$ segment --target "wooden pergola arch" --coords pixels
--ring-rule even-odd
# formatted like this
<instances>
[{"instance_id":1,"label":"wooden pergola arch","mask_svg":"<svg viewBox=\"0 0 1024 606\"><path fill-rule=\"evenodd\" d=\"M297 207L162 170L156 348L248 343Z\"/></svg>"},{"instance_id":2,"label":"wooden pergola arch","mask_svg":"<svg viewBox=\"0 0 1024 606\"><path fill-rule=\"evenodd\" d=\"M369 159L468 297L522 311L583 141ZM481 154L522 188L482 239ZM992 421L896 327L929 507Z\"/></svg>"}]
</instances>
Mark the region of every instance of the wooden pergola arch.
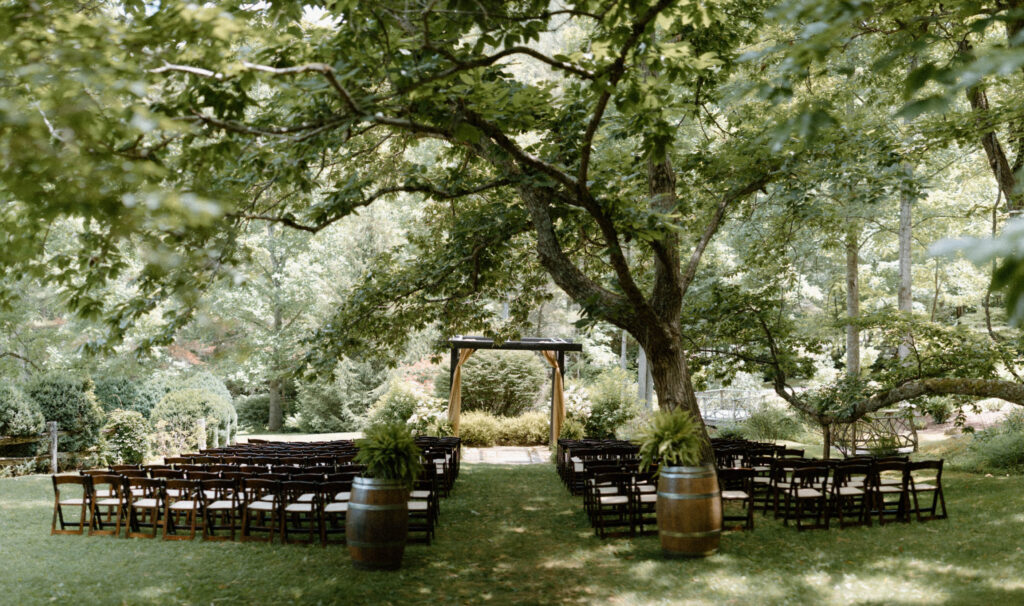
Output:
<instances>
[{"instance_id":1,"label":"wooden pergola arch","mask_svg":"<svg viewBox=\"0 0 1024 606\"><path fill-rule=\"evenodd\" d=\"M451 387L448 414L454 435L459 435L459 421L461 413L461 368L473 351L480 349L535 351L541 352L552 367L552 398L550 432L550 445L555 446L565 415L563 389L563 381L565 369L565 352L569 351L578 352L582 351L582 344L563 339L551 338L525 338L496 345L492 339L480 336L465 336L459 335L448 340L451 347L450 370L450 383Z\"/></svg>"}]
</instances>

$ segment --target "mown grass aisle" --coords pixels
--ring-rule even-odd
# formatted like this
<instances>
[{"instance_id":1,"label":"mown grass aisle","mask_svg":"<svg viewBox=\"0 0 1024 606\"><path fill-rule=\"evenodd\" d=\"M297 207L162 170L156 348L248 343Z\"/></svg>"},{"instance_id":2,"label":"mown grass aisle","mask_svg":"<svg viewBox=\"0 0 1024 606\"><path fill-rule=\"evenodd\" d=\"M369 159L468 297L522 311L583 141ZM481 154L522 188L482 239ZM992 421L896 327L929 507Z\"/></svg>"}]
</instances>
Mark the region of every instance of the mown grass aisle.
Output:
<instances>
[{"instance_id":1,"label":"mown grass aisle","mask_svg":"<svg viewBox=\"0 0 1024 606\"><path fill-rule=\"evenodd\" d=\"M1024 515L1021 508L1024 479L951 474L947 480L951 519L945 522L798 533L759 516L756 532L727 534L720 555L700 561L668 561L661 559L656 538L598 541L588 526L579 499L568 496L550 465L505 466L464 465L454 493L444 502L435 545L409 547L403 569L396 573L355 572L344 548L241 544L187 543L48 535L52 497L48 476L0 480L0 603L263 604L283 602L365 604L608 604L1024 604Z\"/></svg>"}]
</instances>

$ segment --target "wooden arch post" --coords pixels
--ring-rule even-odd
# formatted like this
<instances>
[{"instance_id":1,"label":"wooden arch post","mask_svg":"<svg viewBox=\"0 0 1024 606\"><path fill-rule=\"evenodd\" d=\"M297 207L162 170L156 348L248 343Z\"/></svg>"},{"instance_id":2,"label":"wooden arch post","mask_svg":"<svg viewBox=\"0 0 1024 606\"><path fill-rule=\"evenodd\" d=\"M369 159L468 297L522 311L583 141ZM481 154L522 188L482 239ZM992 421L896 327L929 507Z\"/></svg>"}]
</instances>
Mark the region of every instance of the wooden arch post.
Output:
<instances>
[{"instance_id":1,"label":"wooden arch post","mask_svg":"<svg viewBox=\"0 0 1024 606\"><path fill-rule=\"evenodd\" d=\"M582 344L562 339L548 338L525 338L515 341L507 341L497 346L492 339L480 336L463 336L459 335L448 340L451 347L450 360L450 392L448 416L455 435L459 435L458 429L461 412L461 367L472 352L479 349L519 350L534 351L545 353L550 352L555 360L548 360L552 367L552 397L549 447L556 448L561 423L564 419L564 396L556 393L557 386L564 381L566 351L582 352ZM556 399L563 404L561 411L556 410ZM560 415L556 423L556 414Z\"/></svg>"}]
</instances>

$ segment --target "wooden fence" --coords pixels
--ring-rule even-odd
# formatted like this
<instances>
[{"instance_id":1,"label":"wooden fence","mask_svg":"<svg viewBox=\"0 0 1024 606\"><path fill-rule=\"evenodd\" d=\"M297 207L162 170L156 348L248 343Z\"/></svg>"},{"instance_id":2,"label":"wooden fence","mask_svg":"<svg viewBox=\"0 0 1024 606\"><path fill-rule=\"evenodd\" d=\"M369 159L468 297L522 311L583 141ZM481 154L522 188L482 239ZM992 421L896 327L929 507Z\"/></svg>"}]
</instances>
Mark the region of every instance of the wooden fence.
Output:
<instances>
[{"instance_id":1,"label":"wooden fence","mask_svg":"<svg viewBox=\"0 0 1024 606\"><path fill-rule=\"evenodd\" d=\"M37 436L7 437L0 436L0 446L5 446L34 443L49 441L49 450L47 454L30 457L0 457L0 466L16 465L49 459L51 473L57 473L58 467L58 460L61 455L58 451L58 440L60 436L69 435L69 432L62 432L58 430L58 425L56 421L46 422L46 430L41 434Z\"/></svg>"}]
</instances>

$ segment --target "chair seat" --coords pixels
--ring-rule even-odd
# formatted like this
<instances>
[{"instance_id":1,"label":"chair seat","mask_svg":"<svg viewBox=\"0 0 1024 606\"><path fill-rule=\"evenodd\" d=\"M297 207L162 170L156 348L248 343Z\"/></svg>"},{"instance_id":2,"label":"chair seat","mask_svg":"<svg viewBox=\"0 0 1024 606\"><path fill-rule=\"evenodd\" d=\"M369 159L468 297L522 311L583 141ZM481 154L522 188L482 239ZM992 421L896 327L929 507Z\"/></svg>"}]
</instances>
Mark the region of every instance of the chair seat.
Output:
<instances>
[{"instance_id":1,"label":"chair seat","mask_svg":"<svg viewBox=\"0 0 1024 606\"><path fill-rule=\"evenodd\" d=\"M335 495L335 501L350 501L351 492L340 492Z\"/></svg>"},{"instance_id":2,"label":"chair seat","mask_svg":"<svg viewBox=\"0 0 1024 606\"><path fill-rule=\"evenodd\" d=\"M771 467L767 466L764 466L756 465L752 467L755 472L762 472L769 471Z\"/></svg>"},{"instance_id":3,"label":"chair seat","mask_svg":"<svg viewBox=\"0 0 1024 606\"><path fill-rule=\"evenodd\" d=\"M775 485L780 489L787 489L792 485L788 482L779 482Z\"/></svg>"},{"instance_id":4,"label":"chair seat","mask_svg":"<svg viewBox=\"0 0 1024 606\"><path fill-rule=\"evenodd\" d=\"M877 487L877 490L882 493L892 494L904 492L903 491L902 485L888 485L884 484Z\"/></svg>"},{"instance_id":5,"label":"chair seat","mask_svg":"<svg viewBox=\"0 0 1024 606\"><path fill-rule=\"evenodd\" d=\"M641 493L657 493L657 487L653 484L637 484L637 490Z\"/></svg>"},{"instance_id":6,"label":"chair seat","mask_svg":"<svg viewBox=\"0 0 1024 606\"><path fill-rule=\"evenodd\" d=\"M605 495L613 495L618 493L617 487L611 486L601 486L597 488L598 494Z\"/></svg>"},{"instance_id":7,"label":"chair seat","mask_svg":"<svg viewBox=\"0 0 1024 606\"><path fill-rule=\"evenodd\" d=\"M639 501L642 503L653 503L657 501L657 493L642 493L639 497Z\"/></svg>"},{"instance_id":8,"label":"chair seat","mask_svg":"<svg viewBox=\"0 0 1024 606\"><path fill-rule=\"evenodd\" d=\"M59 501L59 505L64 506L79 506L83 504L88 502L87 499L81 498L72 498Z\"/></svg>"},{"instance_id":9,"label":"chair seat","mask_svg":"<svg viewBox=\"0 0 1024 606\"><path fill-rule=\"evenodd\" d=\"M864 494L864 490L860 488L853 486L839 486L838 489L838 495L843 496L862 495Z\"/></svg>"},{"instance_id":10,"label":"chair seat","mask_svg":"<svg viewBox=\"0 0 1024 606\"><path fill-rule=\"evenodd\" d=\"M166 493L168 497L177 498L181 496L182 492L181 490L177 489L168 489L167 488Z\"/></svg>"},{"instance_id":11,"label":"chair seat","mask_svg":"<svg viewBox=\"0 0 1024 606\"><path fill-rule=\"evenodd\" d=\"M299 496L298 501L304 503L312 502L315 497L315 493L306 493Z\"/></svg>"},{"instance_id":12,"label":"chair seat","mask_svg":"<svg viewBox=\"0 0 1024 606\"><path fill-rule=\"evenodd\" d=\"M608 496L599 496L599 502L603 505L615 505L624 504L628 503L628 496L622 495L610 495Z\"/></svg>"},{"instance_id":13,"label":"chair seat","mask_svg":"<svg viewBox=\"0 0 1024 606\"><path fill-rule=\"evenodd\" d=\"M900 478L881 478L881 485L902 485L902 479Z\"/></svg>"},{"instance_id":14,"label":"chair seat","mask_svg":"<svg viewBox=\"0 0 1024 606\"><path fill-rule=\"evenodd\" d=\"M198 501L192 500L181 500L183 501L178 501L169 506L171 510L180 511L186 511L193 510L197 509L199 505Z\"/></svg>"},{"instance_id":15,"label":"chair seat","mask_svg":"<svg viewBox=\"0 0 1024 606\"><path fill-rule=\"evenodd\" d=\"M934 491L938 488L934 485L926 483L914 483L914 491Z\"/></svg>"},{"instance_id":16,"label":"chair seat","mask_svg":"<svg viewBox=\"0 0 1024 606\"><path fill-rule=\"evenodd\" d=\"M112 497L113 491L109 489L101 489L99 490L94 490L93 494L95 498L101 498Z\"/></svg>"},{"instance_id":17,"label":"chair seat","mask_svg":"<svg viewBox=\"0 0 1024 606\"><path fill-rule=\"evenodd\" d=\"M816 489L810 488L799 488L796 493L797 498L819 498L824 495L822 492Z\"/></svg>"},{"instance_id":18,"label":"chair seat","mask_svg":"<svg viewBox=\"0 0 1024 606\"><path fill-rule=\"evenodd\" d=\"M770 484L770 478L766 477L754 477L752 478L754 483L763 484Z\"/></svg>"},{"instance_id":19,"label":"chair seat","mask_svg":"<svg viewBox=\"0 0 1024 606\"><path fill-rule=\"evenodd\" d=\"M138 508L154 508L159 507L159 503L158 499L152 498L144 498L132 501L132 506Z\"/></svg>"},{"instance_id":20,"label":"chair seat","mask_svg":"<svg viewBox=\"0 0 1024 606\"><path fill-rule=\"evenodd\" d=\"M121 504L120 499L116 498L105 498L103 499L99 499L94 503L98 506L117 506Z\"/></svg>"},{"instance_id":21,"label":"chair seat","mask_svg":"<svg viewBox=\"0 0 1024 606\"><path fill-rule=\"evenodd\" d=\"M275 504L270 501L264 501L260 500L249 504L248 507L249 509L263 511L273 511L275 508Z\"/></svg>"},{"instance_id":22,"label":"chair seat","mask_svg":"<svg viewBox=\"0 0 1024 606\"><path fill-rule=\"evenodd\" d=\"M298 513L310 513L313 511L313 507L312 503L305 503L297 502L289 504L285 508L285 512Z\"/></svg>"},{"instance_id":23,"label":"chair seat","mask_svg":"<svg viewBox=\"0 0 1024 606\"><path fill-rule=\"evenodd\" d=\"M347 512L348 506L349 504L346 502L334 502L328 504L324 506L324 513L336 513Z\"/></svg>"},{"instance_id":24,"label":"chair seat","mask_svg":"<svg viewBox=\"0 0 1024 606\"><path fill-rule=\"evenodd\" d=\"M207 510L230 510L235 508L236 506L234 502L230 500L217 500L207 506Z\"/></svg>"},{"instance_id":25,"label":"chair seat","mask_svg":"<svg viewBox=\"0 0 1024 606\"><path fill-rule=\"evenodd\" d=\"M745 500L749 498L749 494L745 491L739 490L723 490L721 493L721 498L724 500Z\"/></svg>"},{"instance_id":26,"label":"chair seat","mask_svg":"<svg viewBox=\"0 0 1024 606\"><path fill-rule=\"evenodd\" d=\"M415 490L410 493L410 498L415 499L429 499L431 494L430 490Z\"/></svg>"},{"instance_id":27,"label":"chair seat","mask_svg":"<svg viewBox=\"0 0 1024 606\"><path fill-rule=\"evenodd\" d=\"M409 511L427 511L428 509L429 503L425 501L408 501L408 507Z\"/></svg>"}]
</instances>

